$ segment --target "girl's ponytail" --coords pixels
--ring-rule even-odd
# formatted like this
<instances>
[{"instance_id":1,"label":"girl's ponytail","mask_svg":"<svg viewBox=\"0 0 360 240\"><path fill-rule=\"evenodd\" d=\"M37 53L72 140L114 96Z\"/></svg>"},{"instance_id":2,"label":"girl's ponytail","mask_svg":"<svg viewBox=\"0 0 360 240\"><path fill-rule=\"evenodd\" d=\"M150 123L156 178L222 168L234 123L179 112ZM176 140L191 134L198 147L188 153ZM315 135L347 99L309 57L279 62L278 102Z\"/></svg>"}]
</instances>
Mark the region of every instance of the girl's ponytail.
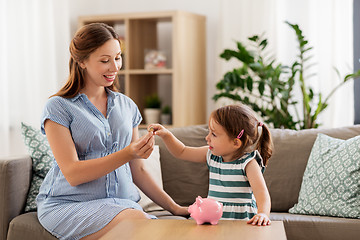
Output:
<instances>
[{"instance_id":1,"label":"girl's ponytail","mask_svg":"<svg viewBox=\"0 0 360 240\"><path fill-rule=\"evenodd\" d=\"M259 126L261 126L262 130L261 135L257 144L257 147L256 147L263 159L265 167L266 166L267 166L268 161L272 154L273 145L271 135L269 128L265 125L261 123L261 125L259 122Z\"/></svg>"}]
</instances>

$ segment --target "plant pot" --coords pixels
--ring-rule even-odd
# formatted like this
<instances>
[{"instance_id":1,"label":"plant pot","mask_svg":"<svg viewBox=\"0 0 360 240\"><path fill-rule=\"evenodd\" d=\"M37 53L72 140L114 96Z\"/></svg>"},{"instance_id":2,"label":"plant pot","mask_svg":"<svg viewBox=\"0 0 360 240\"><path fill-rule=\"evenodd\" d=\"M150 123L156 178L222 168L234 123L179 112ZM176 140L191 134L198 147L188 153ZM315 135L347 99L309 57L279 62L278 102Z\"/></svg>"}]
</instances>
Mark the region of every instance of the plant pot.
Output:
<instances>
[{"instance_id":1,"label":"plant pot","mask_svg":"<svg viewBox=\"0 0 360 240\"><path fill-rule=\"evenodd\" d=\"M172 124L171 123L171 114L161 114L161 119L160 117L161 123L161 124L168 125Z\"/></svg>"},{"instance_id":2,"label":"plant pot","mask_svg":"<svg viewBox=\"0 0 360 240\"><path fill-rule=\"evenodd\" d=\"M146 124L157 123L161 122L160 121L160 115L161 111L160 109L150 108L145 108L144 111L145 120Z\"/></svg>"}]
</instances>

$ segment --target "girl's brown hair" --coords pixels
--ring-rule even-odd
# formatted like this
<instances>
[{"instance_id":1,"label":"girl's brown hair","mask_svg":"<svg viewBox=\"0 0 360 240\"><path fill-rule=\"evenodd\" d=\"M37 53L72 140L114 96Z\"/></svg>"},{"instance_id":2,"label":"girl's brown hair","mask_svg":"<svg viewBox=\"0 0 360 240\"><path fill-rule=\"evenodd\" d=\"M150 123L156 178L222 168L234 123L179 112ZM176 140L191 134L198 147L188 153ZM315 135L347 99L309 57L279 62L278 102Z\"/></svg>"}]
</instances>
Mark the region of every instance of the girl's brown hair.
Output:
<instances>
[{"instance_id":1,"label":"girl's brown hair","mask_svg":"<svg viewBox=\"0 0 360 240\"><path fill-rule=\"evenodd\" d=\"M103 23L92 23L82 27L76 32L74 37L71 42L69 48L70 52L69 69L70 73L67 81L63 87L55 94L52 96L61 96L67 98L71 98L77 95L81 89L85 86L84 71L85 70L80 67L80 63L86 60L96 49L100 47L109 40L113 39L118 40L120 45L119 35L118 35L111 26ZM110 90L117 91L117 90L113 83L109 88Z\"/></svg>"},{"instance_id":2,"label":"girl's brown hair","mask_svg":"<svg viewBox=\"0 0 360 240\"><path fill-rule=\"evenodd\" d=\"M212 112L210 118L222 126L230 138L236 138L242 130L244 130L243 134L240 139L242 145L239 149L234 155L234 158L239 158L245 153L255 148L255 149L259 151L263 159L265 167L267 165L268 161L272 154L272 150L273 146L270 132L267 126L258 121L256 117L254 112L247 106L242 104L236 105L230 105L222 107ZM259 134L258 127L262 127L261 135Z\"/></svg>"}]
</instances>

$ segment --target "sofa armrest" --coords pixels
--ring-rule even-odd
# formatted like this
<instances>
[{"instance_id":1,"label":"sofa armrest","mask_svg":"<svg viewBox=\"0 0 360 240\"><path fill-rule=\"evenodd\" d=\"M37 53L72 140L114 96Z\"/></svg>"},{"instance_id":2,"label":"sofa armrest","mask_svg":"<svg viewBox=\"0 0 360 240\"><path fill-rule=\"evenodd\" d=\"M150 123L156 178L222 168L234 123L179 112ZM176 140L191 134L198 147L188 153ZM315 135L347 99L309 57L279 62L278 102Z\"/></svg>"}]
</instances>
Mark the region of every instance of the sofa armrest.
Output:
<instances>
[{"instance_id":1,"label":"sofa armrest","mask_svg":"<svg viewBox=\"0 0 360 240\"><path fill-rule=\"evenodd\" d=\"M17 156L5 158L0 158L0 240L5 240L7 233L9 224L11 220L15 217L19 215L23 212L30 184L32 171L32 161L29 155L23 156Z\"/></svg>"}]
</instances>

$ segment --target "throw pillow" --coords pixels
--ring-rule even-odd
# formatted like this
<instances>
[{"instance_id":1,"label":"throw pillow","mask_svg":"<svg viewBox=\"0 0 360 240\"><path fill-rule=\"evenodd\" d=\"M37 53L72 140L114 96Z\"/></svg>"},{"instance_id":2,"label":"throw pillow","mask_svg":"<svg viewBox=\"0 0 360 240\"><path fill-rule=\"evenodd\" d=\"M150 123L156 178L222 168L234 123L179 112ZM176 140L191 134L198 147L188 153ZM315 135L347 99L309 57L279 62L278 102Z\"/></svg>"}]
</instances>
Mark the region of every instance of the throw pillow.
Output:
<instances>
[{"instance_id":1,"label":"throw pillow","mask_svg":"<svg viewBox=\"0 0 360 240\"><path fill-rule=\"evenodd\" d=\"M159 146L155 145L153 151L150 156L146 159L144 161L145 168L147 169L149 173L160 188L163 188L162 178L161 171L160 159ZM139 202L139 205L143 208L145 212L160 210L162 209L161 207L156 204L149 198L138 188L141 198Z\"/></svg>"},{"instance_id":2,"label":"throw pillow","mask_svg":"<svg viewBox=\"0 0 360 240\"><path fill-rule=\"evenodd\" d=\"M360 135L347 140L336 139L323 134L318 134L314 144L305 170L297 204L288 210L291 213L317 215L354 218L360 218Z\"/></svg>"},{"instance_id":3,"label":"throw pillow","mask_svg":"<svg viewBox=\"0 0 360 240\"><path fill-rule=\"evenodd\" d=\"M35 211L37 210L36 199L37 194L38 196L39 189L42 183L44 178L49 170L52 166L53 155L47 140L46 136L42 134L40 130L32 127L22 122L21 125L23 138L29 154L32 159L32 178L28 195L25 208L25 212Z\"/></svg>"}]
</instances>

